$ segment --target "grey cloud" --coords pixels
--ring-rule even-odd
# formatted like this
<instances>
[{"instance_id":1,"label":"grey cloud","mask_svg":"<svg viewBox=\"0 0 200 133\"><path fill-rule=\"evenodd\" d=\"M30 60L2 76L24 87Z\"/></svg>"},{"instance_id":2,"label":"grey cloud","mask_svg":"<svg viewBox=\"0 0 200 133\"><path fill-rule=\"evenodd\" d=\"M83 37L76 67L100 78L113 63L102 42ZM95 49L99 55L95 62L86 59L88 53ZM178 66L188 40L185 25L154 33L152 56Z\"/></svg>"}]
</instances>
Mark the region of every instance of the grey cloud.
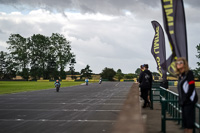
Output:
<instances>
[{"instance_id":1,"label":"grey cloud","mask_svg":"<svg viewBox=\"0 0 200 133\"><path fill-rule=\"evenodd\" d=\"M200 0L185 0L184 3L189 5L193 7L199 7L200 5Z\"/></svg>"},{"instance_id":2,"label":"grey cloud","mask_svg":"<svg viewBox=\"0 0 200 133\"><path fill-rule=\"evenodd\" d=\"M98 12L106 14L117 15L123 15L125 10L131 11L132 13L136 14L140 14L144 12L148 11L148 9L152 9L161 8L161 4L160 0L27 0L0 0L0 3L6 5L11 5L19 9L24 8L26 8L22 5L27 5L31 8L35 8L35 7L39 8L43 8L51 11L56 10L59 12L64 12L66 9L71 10L77 10L83 13L96 13ZM183 2L187 5L194 7L199 7L200 5L200 1L198 0L186 0ZM148 13L145 14L148 15Z\"/></svg>"},{"instance_id":3,"label":"grey cloud","mask_svg":"<svg viewBox=\"0 0 200 133\"><path fill-rule=\"evenodd\" d=\"M134 12L140 12L141 9L149 8L149 7L153 8L158 6L161 3L156 0L111 0L66 0L21 0L14 0L16 1L10 0L0 0L0 4L11 5L16 7L20 7L22 5L27 5L30 7L37 7L44 8L49 10L53 10L54 9L60 12L64 11L66 9L75 9L80 11L84 13L88 12L91 13L96 13L98 12L106 14L120 15L123 14L124 10L128 10Z\"/></svg>"},{"instance_id":4,"label":"grey cloud","mask_svg":"<svg viewBox=\"0 0 200 133\"><path fill-rule=\"evenodd\" d=\"M0 34L4 34L4 33L0 28Z\"/></svg>"}]
</instances>

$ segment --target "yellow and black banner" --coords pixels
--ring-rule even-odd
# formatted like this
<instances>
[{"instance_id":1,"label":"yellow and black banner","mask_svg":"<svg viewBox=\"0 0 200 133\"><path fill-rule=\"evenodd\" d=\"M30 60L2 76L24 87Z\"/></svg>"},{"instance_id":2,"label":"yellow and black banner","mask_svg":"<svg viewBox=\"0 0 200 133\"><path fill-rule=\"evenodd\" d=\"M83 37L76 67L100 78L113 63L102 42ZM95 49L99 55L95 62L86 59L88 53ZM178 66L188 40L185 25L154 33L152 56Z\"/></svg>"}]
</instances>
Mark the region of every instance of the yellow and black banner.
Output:
<instances>
[{"instance_id":1,"label":"yellow and black banner","mask_svg":"<svg viewBox=\"0 0 200 133\"><path fill-rule=\"evenodd\" d=\"M168 72L173 74L175 70L175 61L177 57L183 57L187 59L188 60L187 42L186 25L184 8L183 4L183 0L161 0L162 5L163 15L164 27L168 37L172 52L172 54L167 60L167 66Z\"/></svg>"},{"instance_id":2,"label":"yellow and black banner","mask_svg":"<svg viewBox=\"0 0 200 133\"><path fill-rule=\"evenodd\" d=\"M164 33L162 28L158 22L157 21L153 21L151 22L153 27L155 31L155 34L152 44L151 52L155 59L157 64L157 69L160 75L163 79L164 80L166 80L167 75L165 74L167 73L166 68L166 57L165 42Z\"/></svg>"}]
</instances>

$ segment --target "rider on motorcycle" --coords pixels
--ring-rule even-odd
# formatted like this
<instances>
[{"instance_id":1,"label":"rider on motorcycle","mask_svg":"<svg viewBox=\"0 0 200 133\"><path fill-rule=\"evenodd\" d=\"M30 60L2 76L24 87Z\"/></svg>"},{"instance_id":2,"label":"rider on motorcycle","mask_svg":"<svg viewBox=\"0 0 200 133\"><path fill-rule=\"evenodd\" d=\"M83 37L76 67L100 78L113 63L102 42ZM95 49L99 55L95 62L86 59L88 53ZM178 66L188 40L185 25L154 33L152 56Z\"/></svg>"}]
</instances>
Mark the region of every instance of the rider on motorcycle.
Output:
<instances>
[{"instance_id":1,"label":"rider on motorcycle","mask_svg":"<svg viewBox=\"0 0 200 133\"><path fill-rule=\"evenodd\" d=\"M59 86L60 88L61 84L59 81L60 80L56 80L54 84L56 88L56 84L60 85Z\"/></svg>"}]
</instances>

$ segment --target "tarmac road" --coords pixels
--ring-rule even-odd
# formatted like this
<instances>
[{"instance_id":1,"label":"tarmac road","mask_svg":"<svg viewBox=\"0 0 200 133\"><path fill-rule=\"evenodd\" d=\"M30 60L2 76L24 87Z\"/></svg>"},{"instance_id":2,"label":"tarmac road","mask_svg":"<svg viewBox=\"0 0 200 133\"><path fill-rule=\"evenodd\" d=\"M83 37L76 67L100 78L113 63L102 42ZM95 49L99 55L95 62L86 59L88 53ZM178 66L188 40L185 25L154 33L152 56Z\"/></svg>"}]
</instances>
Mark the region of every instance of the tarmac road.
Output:
<instances>
[{"instance_id":1,"label":"tarmac road","mask_svg":"<svg viewBox=\"0 0 200 133\"><path fill-rule=\"evenodd\" d=\"M120 111L124 101L133 83L131 82L104 82L101 84L93 83L93 84L70 87L61 88L60 92L56 92L55 89L44 90L11 94L4 95L0 95L0 133L110 133Z\"/></svg>"}]
</instances>

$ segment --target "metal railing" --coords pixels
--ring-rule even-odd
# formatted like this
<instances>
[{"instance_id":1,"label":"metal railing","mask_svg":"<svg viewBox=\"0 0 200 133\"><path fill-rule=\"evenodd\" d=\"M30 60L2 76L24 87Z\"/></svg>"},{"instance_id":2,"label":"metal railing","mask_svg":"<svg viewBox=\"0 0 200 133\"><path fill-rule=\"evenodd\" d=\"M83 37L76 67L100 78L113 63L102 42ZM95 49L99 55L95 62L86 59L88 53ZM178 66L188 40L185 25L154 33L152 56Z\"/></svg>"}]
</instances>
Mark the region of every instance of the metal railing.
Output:
<instances>
[{"instance_id":1,"label":"metal railing","mask_svg":"<svg viewBox=\"0 0 200 133\"><path fill-rule=\"evenodd\" d=\"M158 84L160 83L153 83L152 88L150 93L151 95L151 109L153 109L153 104L155 101L159 101L161 104L162 109L161 112L161 131L164 133L166 132L166 121L173 120L173 121L177 121L179 125L181 124L182 126L182 113L180 105L179 107L178 98L178 94L162 87L161 88ZM195 130L194 128L193 133L197 132L196 131L196 129L200 130L200 104L196 104L195 107L195 120L196 118L194 125L195 123ZM170 115L166 115L166 111L168 114ZM158 92L157 94L154 92ZM156 97L158 98L155 98ZM167 117L168 116L170 117Z\"/></svg>"}]
</instances>

